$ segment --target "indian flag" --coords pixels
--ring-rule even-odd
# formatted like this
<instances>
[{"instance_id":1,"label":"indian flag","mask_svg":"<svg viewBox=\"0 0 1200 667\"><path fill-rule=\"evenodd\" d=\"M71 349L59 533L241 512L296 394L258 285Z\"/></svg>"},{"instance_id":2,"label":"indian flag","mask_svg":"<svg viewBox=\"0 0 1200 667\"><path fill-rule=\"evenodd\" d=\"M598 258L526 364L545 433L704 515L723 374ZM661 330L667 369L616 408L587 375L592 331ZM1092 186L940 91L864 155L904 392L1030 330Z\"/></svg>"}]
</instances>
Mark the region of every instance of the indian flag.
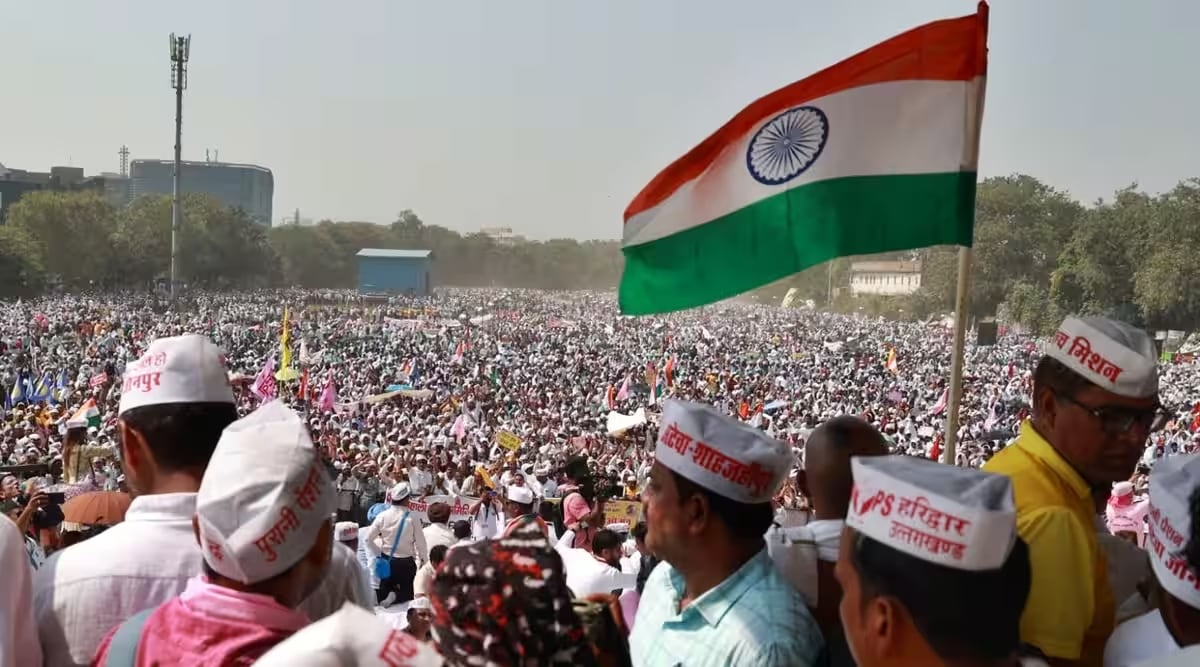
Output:
<instances>
[{"instance_id":1,"label":"indian flag","mask_svg":"<svg viewBox=\"0 0 1200 667\"><path fill-rule=\"evenodd\" d=\"M971 246L978 149L986 73L987 5L981 2L977 14L927 24L888 40L754 102L699 145L662 171L635 197L625 212L623 251L626 260L618 297L624 314L650 314L700 306L742 293L835 257L909 249L942 244Z\"/></svg>"},{"instance_id":2,"label":"indian flag","mask_svg":"<svg viewBox=\"0 0 1200 667\"><path fill-rule=\"evenodd\" d=\"M81 407L66 423L67 429L76 428L98 427L100 423L100 414L94 399L89 398Z\"/></svg>"}]
</instances>

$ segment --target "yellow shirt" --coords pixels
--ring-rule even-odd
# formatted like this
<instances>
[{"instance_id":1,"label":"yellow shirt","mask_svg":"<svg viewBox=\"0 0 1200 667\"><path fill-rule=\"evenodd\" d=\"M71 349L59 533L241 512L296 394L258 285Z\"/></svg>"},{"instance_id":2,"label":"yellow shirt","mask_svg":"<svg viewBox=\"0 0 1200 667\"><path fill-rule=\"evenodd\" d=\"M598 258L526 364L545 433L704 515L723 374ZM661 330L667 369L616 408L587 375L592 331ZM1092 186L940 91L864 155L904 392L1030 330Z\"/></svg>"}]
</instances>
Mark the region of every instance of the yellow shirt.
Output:
<instances>
[{"instance_id":1,"label":"yellow shirt","mask_svg":"<svg viewBox=\"0 0 1200 667\"><path fill-rule=\"evenodd\" d=\"M1094 519L1096 512L1088 484L1027 421L1022 424L1018 439L984 465L983 470L1009 476L1013 483L1019 534L1029 547L1032 569L1031 591L1020 624L1021 641L1037 647L1049 657L1072 660L1083 666L1101 666L1105 641L1114 629L1115 606L1107 577L1103 554L1098 547Z\"/></svg>"}]
</instances>

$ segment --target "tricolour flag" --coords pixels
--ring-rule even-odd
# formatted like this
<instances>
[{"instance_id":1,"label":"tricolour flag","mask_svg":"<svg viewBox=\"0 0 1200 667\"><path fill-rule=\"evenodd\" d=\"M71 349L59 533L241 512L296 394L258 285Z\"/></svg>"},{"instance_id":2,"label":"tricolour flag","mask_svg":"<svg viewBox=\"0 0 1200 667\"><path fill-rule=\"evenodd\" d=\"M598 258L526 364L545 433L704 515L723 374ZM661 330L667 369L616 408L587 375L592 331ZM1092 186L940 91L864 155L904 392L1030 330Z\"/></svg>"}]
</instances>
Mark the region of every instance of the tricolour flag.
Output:
<instances>
[{"instance_id":1,"label":"tricolour flag","mask_svg":"<svg viewBox=\"0 0 1200 667\"><path fill-rule=\"evenodd\" d=\"M898 373L898 364L896 350L893 346L892 348L890 348L884 365L886 370L894 374Z\"/></svg>"},{"instance_id":2,"label":"tricolour flag","mask_svg":"<svg viewBox=\"0 0 1200 667\"><path fill-rule=\"evenodd\" d=\"M100 423L100 414L94 399L89 398L73 416L66 423L66 428L77 428L98 427Z\"/></svg>"},{"instance_id":3,"label":"tricolour flag","mask_svg":"<svg viewBox=\"0 0 1200 667\"><path fill-rule=\"evenodd\" d=\"M708 304L766 284L832 258L945 244L972 245L978 145L986 70L987 6L981 2L976 15L931 23L903 33L752 103L699 145L658 174L630 203L624 214L623 249L626 262L618 293L623 314L660 313Z\"/></svg>"}]
</instances>

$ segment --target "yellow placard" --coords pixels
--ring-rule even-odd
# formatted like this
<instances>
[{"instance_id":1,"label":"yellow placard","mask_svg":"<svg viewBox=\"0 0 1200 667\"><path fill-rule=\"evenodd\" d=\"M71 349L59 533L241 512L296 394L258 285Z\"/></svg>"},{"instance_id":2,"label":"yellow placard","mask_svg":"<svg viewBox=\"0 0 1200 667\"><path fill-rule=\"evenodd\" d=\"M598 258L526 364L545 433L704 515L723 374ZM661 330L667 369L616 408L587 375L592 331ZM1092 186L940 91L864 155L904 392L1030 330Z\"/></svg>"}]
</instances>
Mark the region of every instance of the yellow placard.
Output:
<instances>
[{"instance_id":1,"label":"yellow placard","mask_svg":"<svg viewBox=\"0 0 1200 667\"><path fill-rule=\"evenodd\" d=\"M506 449L513 451L518 450L523 441L519 437L512 433L507 431L499 431L496 437L497 444Z\"/></svg>"},{"instance_id":2,"label":"yellow placard","mask_svg":"<svg viewBox=\"0 0 1200 667\"><path fill-rule=\"evenodd\" d=\"M642 505L641 501L619 500L609 500L604 502L604 519L605 525L620 523L628 524L630 531L639 522L642 512Z\"/></svg>"}]
</instances>

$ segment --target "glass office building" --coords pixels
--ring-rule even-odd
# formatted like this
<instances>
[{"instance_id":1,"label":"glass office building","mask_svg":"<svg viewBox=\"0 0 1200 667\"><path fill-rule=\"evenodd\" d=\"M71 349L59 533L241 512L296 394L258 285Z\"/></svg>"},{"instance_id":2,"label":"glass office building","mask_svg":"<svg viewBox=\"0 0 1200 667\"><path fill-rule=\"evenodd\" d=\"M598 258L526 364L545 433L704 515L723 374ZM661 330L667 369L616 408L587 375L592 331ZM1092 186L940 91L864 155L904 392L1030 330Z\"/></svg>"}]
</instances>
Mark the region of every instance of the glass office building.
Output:
<instances>
[{"instance_id":1,"label":"glass office building","mask_svg":"<svg viewBox=\"0 0 1200 667\"><path fill-rule=\"evenodd\" d=\"M273 177L271 170L255 165L213 162L201 162L183 161L182 165L181 188L183 193L205 193L211 195L229 207L241 207L259 224L270 227L272 219ZM148 194L172 194L174 162L170 160L133 160L130 167L130 195L132 199Z\"/></svg>"}]
</instances>

